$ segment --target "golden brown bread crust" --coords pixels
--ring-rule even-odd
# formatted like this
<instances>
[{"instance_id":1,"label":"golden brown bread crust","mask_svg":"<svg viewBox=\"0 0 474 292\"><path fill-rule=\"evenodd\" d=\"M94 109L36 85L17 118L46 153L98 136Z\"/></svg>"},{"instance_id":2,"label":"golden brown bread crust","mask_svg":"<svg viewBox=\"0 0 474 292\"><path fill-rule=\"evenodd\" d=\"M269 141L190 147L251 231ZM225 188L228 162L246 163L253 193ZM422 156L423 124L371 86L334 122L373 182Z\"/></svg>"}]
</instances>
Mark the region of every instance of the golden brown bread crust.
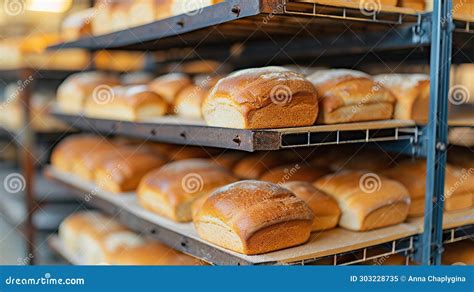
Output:
<instances>
[{"instance_id":1,"label":"golden brown bread crust","mask_svg":"<svg viewBox=\"0 0 474 292\"><path fill-rule=\"evenodd\" d=\"M97 186L107 191L118 193L126 192L135 190L137 188L142 177L150 171L165 164L167 160L155 152L144 150L135 149L133 147L130 149L121 151L118 155L107 156L99 162L94 173L95 182Z\"/></svg>"},{"instance_id":2,"label":"golden brown bread crust","mask_svg":"<svg viewBox=\"0 0 474 292\"><path fill-rule=\"evenodd\" d=\"M186 75L179 73L169 73L171 74L164 75L154 79L149 85L150 89L156 93L164 98L168 104L173 105L179 91L192 84L192 80Z\"/></svg>"},{"instance_id":3,"label":"golden brown bread crust","mask_svg":"<svg viewBox=\"0 0 474 292\"><path fill-rule=\"evenodd\" d=\"M137 196L141 205L145 208L151 211L179 222L186 222L192 219L191 207L193 202L200 197L210 192L216 188L230 183L237 180L228 171L204 159L189 159L170 163L146 175L141 182L137 191Z\"/></svg>"},{"instance_id":4,"label":"golden brown bread crust","mask_svg":"<svg viewBox=\"0 0 474 292\"><path fill-rule=\"evenodd\" d=\"M93 94L87 100L85 106L85 115L96 118L104 118L109 119L135 121L150 118L163 116L168 111L168 106L165 100L160 96L154 92L149 90L147 86L143 85L137 85L133 86L119 86L111 88L104 87Z\"/></svg>"},{"instance_id":5,"label":"golden brown bread crust","mask_svg":"<svg viewBox=\"0 0 474 292\"><path fill-rule=\"evenodd\" d=\"M108 256L110 265L133 265L144 266L155 265L178 266L186 266L205 265L203 262L197 259L170 248L158 242L153 241L137 246L124 248L112 253Z\"/></svg>"},{"instance_id":6,"label":"golden brown bread crust","mask_svg":"<svg viewBox=\"0 0 474 292\"><path fill-rule=\"evenodd\" d=\"M264 67L243 70L235 72L217 82L203 103L202 112L207 124L212 126L251 129L264 128L276 128L306 126L313 125L318 114L317 94L313 86L302 75L282 67Z\"/></svg>"},{"instance_id":7,"label":"golden brown bread crust","mask_svg":"<svg viewBox=\"0 0 474 292\"><path fill-rule=\"evenodd\" d=\"M250 154L242 159L234 166L233 171L236 176L243 179L256 179L260 177L263 173L278 165L286 163L286 161L282 159L276 154L272 152L259 152Z\"/></svg>"},{"instance_id":8,"label":"golden brown bread crust","mask_svg":"<svg viewBox=\"0 0 474 292\"><path fill-rule=\"evenodd\" d=\"M325 170L305 164L291 163L287 164L273 168L263 174L259 179L263 181L267 181L280 184L291 181L298 181L313 182L317 179L329 173Z\"/></svg>"},{"instance_id":9,"label":"golden brown bread crust","mask_svg":"<svg viewBox=\"0 0 474 292\"><path fill-rule=\"evenodd\" d=\"M209 89L201 87L202 86L192 84L185 87L180 91L178 93L174 102L174 111L177 115L189 118L201 119L202 117L201 109L203 101L209 92Z\"/></svg>"},{"instance_id":10,"label":"golden brown bread crust","mask_svg":"<svg viewBox=\"0 0 474 292\"><path fill-rule=\"evenodd\" d=\"M428 75L420 74L383 74L373 77L377 82L390 90L397 100L394 112L394 119L405 120L414 120L420 122L427 122L429 111L429 95L430 83Z\"/></svg>"},{"instance_id":11,"label":"golden brown bread crust","mask_svg":"<svg viewBox=\"0 0 474 292\"><path fill-rule=\"evenodd\" d=\"M59 108L63 111L69 113L79 113L83 110L86 100L94 91L98 86L114 86L119 84L119 80L114 76L99 72L82 72L73 74L63 81L57 91L57 99Z\"/></svg>"},{"instance_id":12,"label":"golden brown bread crust","mask_svg":"<svg viewBox=\"0 0 474 292\"><path fill-rule=\"evenodd\" d=\"M51 157L51 164L57 169L66 172L73 172L73 164L70 162L75 159L82 153L88 149L92 149L101 145L105 142L103 138L91 135L74 135L68 137L64 139L56 146L52 152Z\"/></svg>"},{"instance_id":13,"label":"golden brown bread crust","mask_svg":"<svg viewBox=\"0 0 474 292\"><path fill-rule=\"evenodd\" d=\"M383 176L379 176L372 173L366 173L358 171L346 171L326 176L314 182L316 187L332 197L337 201L342 211L342 215L339 224L342 227L357 231L365 231L387 226L394 225L403 222L407 216L410 204L410 197L408 191L402 184L397 181L389 179Z\"/></svg>"},{"instance_id":14,"label":"golden brown bread crust","mask_svg":"<svg viewBox=\"0 0 474 292\"><path fill-rule=\"evenodd\" d=\"M389 119L392 117L395 99L391 92L375 82L370 76L360 71L341 69L332 69L328 70L319 70L307 77L307 78L315 87L320 98L320 111L318 123L330 124L350 122Z\"/></svg>"},{"instance_id":15,"label":"golden brown bread crust","mask_svg":"<svg viewBox=\"0 0 474 292\"><path fill-rule=\"evenodd\" d=\"M258 181L241 181L220 188L213 192L198 211L194 219L196 229L200 237L222 247L246 254L260 254L300 244L308 240L314 215L304 201L298 198L290 191L275 184Z\"/></svg>"},{"instance_id":16,"label":"golden brown bread crust","mask_svg":"<svg viewBox=\"0 0 474 292\"><path fill-rule=\"evenodd\" d=\"M408 190L413 202L409 213L410 217L421 216L424 212L424 201L426 189L426 160L422 159L408 160L402 161L396 166L383 172L387 176L393 179L400 181ZM472 206L472 196L470 201L467 195L474 193L474 180L468 178L472 175L473 170L463 169L449 165L446 165L444 194L445 204L445 209L449 211L468 208L471 201ZM463 198L457 198L461 196Z\"/></svg>"},{"instance_id":17,"label":"golden brown bread crust","mask_svg":"<svg viewBox=\"0 0 474 292\"><path fill-rule=\"evenodd\" d=\"M308 220L312 220L312 214L308 207L287 190L281 188L273 184L256 181L242 181L221 188L215 191L203 205L195 218L195 225L201 237L214 243L241 253L250 254L257 254L271 251L302 243L308 239ZM235 236L236 241L228 240ZM289 211L294 206L293 212ZM216 232L215 228L221 229Z\"/></svg>"},{"instance_id":18,"label":"golden brown bread crust","mask_svg":"<svg viewBox=\"0 0 474 292\"><path fill-rule=\"evenodd\" d=\"M292 192L297 196L306 202L306 203L311 209L314 215L314 218L312 226L312 231L317 231L330 229L336 227L340 217L341 211L336 201L331 197L316 188L309 182L297 181L291 181L293 182L288 182L281 185L282 187L286 188Z\"/></svg>"},{"instance_id":19,"label":"golden brown bread crust","mask_svg":"<svg viewBox=\"0 0 474 292\"><path fill-rule=\"evenodd\" d=\"M474 245L472 241L468 239L458 242L452 243L445 245L445 250L442 257L442 263L445 265L474 265Z\"/></svg>"}]
</instances>

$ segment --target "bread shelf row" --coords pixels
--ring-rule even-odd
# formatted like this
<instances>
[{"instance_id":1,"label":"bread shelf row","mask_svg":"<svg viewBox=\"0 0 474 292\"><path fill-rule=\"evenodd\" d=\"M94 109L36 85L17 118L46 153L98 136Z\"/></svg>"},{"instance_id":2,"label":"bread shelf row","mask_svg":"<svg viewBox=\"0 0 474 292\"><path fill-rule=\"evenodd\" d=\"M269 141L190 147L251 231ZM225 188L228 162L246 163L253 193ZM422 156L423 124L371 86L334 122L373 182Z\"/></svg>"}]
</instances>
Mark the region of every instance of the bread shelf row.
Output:
<instances>
[{"instance_id":1,"label":"bread shelf row","mask_svg":"<svg viewBox=\"0 0 474 292\"><path fill-rule=\"evenodd\" d=\"M120 221L131 229L160 241L176 249L204 260L213 264L224 265L301 264L326 264L343 265L354 264L394 254L412 255L415 247L416 238L423 228L423 222L420 218L414 219L402 224L366 232L355 232L339 228L319 233L313 234L309 242L303 245L261 255L247 256L227 250L207 242L198 237L191 223L176 223L145 210L138 205L134 193L114 194L100 190L94 184L86 182L56 170L49 166L44 173L47 177L70 187L73 194L87 203L115 216ZM445 228L456 228L474 223L474 213L470 210L446 214ZM456 230L455 235L461 232Z\"/></svg>"},{"instance_id":2,"label":"bread shelf row","mask_svg":"<svg viewBox=\"0 0 474 292\"><path fill-rule=\"evenodd\" d=\"M350 231L340 228L320 233L313 234L309 242L303 245L261 255L248 256L233 252L214 245L199 238L191 223L177 223L147 211L139 206L133 193L128 193L120 195L110 193L100 190L93 184L85 182L49 167L46 171L46 175L50 178L68 185L74 190L73 194L85 200L87 204L91 204L107 213L112 214L120 221L131 229L156 239L176 249L204 260L210 263L219 265L306 264L328 263L333 264L352 264L392 254L411 252L414 246L412 237L417 233L417 228L408 224L404 224L362 233ZM376 250L375 247L382 247Z\"/></svg>"},{"instance_id":3,"label":"bread shelf row","mask_svg":"<svg viewBox=\"0 0 474 292\"><path fill-rule=\"evenodd\" d=\"M422 42L429 42L419 37L425 30L413 29L423 23L423 14L411 9L403 8L385 8L374 13L368 13L360 8L358 4L336 1L289 1L231 0L200 9L197 13L184 14L157 21L144 25L104 35L84 38L75 41L58 44L50 47L52 49L77 48L83 48L91 50L108 49L151 50L161 50L180 47L201 47L259 40L269 40L269 36L278 40L310 37L316 31L344 32L346 27L342 21L353 21L352 30L363 30L368 42L359 44L367 49L377 45L400 43L399 46L415 46ZM392 26L394 31L387 36L384 42L380 42L380 33L386 34L385 28ZM306 26L306 30L301 29L302 24Z\"/></svg>"},{"instance_id":4,"label":"bread shelf row","mask_svg":"<svg viewBox=\"0 0 474 292\"><path fill-rule=\"evenodd\" d=\"M73 127L84 131L113 135L121 135L153 141L234 149L247 151L268 150L274 150L299 147L352 143L390 141L416 141L418 134L418 130L414 122L393 120L377 121L331 125L323 125L307 127L276 129L252 130L214 127L206 126L203 121L173 117L166 117L158 118L145 122L132 122L90 118L82 116L65 114L55 111L52 115Z\"/></svg>"}]
</instances>

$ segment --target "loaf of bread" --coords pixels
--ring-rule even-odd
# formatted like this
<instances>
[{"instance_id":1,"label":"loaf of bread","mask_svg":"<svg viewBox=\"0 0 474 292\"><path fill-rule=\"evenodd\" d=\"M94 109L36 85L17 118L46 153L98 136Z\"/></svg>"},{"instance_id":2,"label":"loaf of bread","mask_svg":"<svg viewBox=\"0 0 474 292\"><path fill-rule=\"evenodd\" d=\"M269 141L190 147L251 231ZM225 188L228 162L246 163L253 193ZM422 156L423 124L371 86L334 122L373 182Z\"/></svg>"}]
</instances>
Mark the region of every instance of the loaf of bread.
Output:
<instances>
[{"instance_id":1,"label":"loaf of bread","mask_svg":"<svg viewBox=\"0 0 474 292\"><path fill-rule=\"evenodd\" d=\"M313 182L328 173L326 170L308 165L303 163L290 163L273 168L264 173L259 179L263 181L267 181L275 183L280 184L291 181L298 181Z\"/></svg>"},{"instance_id":2,"label":"loaf of bread","mask_svg":"<svg viewBox=\"0 0 474 292\"><path fill-rule=\"evenodd\" d=\"M442 256L442 264L447 265L467 265L471 266L474 265L474 245L471 239L468 239L461 241L444 245L445 250Z\"/></svg>"},{"instance_id":3,"label":"loaf of bread","mask_svg":"<svg viewBox=\"0 0 474 292\"><path fill-rule=\"evenodd\" d=\"M100 188L109 192L118 193L126 192L135 190L138 186L143 176L152 170L160 167L166 163L166 158L150 151L137 149L138 150L133 149L125 151L120 151L120 155L112 155L101 159L94 172L94 177L96 185Z\"/></svg>"},{"instance_id":4,"label":"loaf of bread","mask_svg":"<svg viewBox=\"0 0 474 292\"><path fill-rule=\"evenodd\" d=\"M144 85L138 85L134 86L99 87L86 101L84 112L86 116L96 118L131 121L137 121L149 118L159 117L165 115L168 109L168 104L161 96L150 90Z\"/></svg>"},{"instance_id":5,"label":"loaf of bread","mask_svg":"<svg viewBox=\"0 0 474 292\"><path fill-rule=\"evenodd\" d=\"M250 154L242 159L234 166L233 171L236 176L243 179L257 179L263 175L264 173L277 166L288 162L280 158L279 155L273 152L258 152L256 153Z\"/></svg>"},{"instance_id":6,"label":"loaf of bread","mask_svg":"<svg viewBox=\"0 0 474 292\"><path fill-rule=\"evenodd\" d=\"M186 222L192 220L192 214L191 207L193 202L201 196L205 195L216 188L230 183L237 180L228 171L206 160L200 159L190 159L170 163L158 169L147 174L140 183L137 193L138 200L144 208L178 222Z\"/></svg>"},{"instance_id":7,"label":"loaf of bread","mask_svg":"<svg viewBox=\"0 0 474 292\"><path fill-rule=\"evenodd\" d=\"M424 11L426 7L426 0L400 0L399 5L399 6L407 8L410 8L419 11Z\"/></svg>"},{"instance_id":8,"label":"loaf of bread","mask_svg":"<svg viewBox=\"0 0 474 292\"><path fill-rule=\"evenodd\" d=\"M84 105L86 101L95 91L98 92L100 88L105 88L119 84L119 80L114 76L99 72L80 72L82 73L77 73L70 76L58 87L57 96L57 100L59 109L66 113L78 114L83 111Z\"/></svg>"},{"instance_id":9,"label":"loaf of bread","mask_svg":"<svg viewBox=\"0 0 474 292\"><path fill-rule=\"evenodd\" d=\"M112 141L104 140L104 141L93 146L92 148L84 149L72 158L69 162L72 166L72 173L81 178L87 181L94 181L94 172L96 168L100 163L100 161L111 155L119 155L119 150L118 148L122 145L115 145Z\"/></svg>"},{"instance_id":10,"label":"loaf of bread","mask_svg":"<svg viewBox=\"0 0 474 292\"><path fill-rule=\"evenodd\" d=\"M74 213L63 220L58 229L58 234L65 248L69 253L74 254L79 254L81 247L80 236L83 232L83 231L92 226L99 226L103 222L107 222L107 217L95 211L83 211Z\"/></svg>"},{"instance_id":11,"label":"loaf of bread","mask_svg":"<svg viewBox=\"0 0 474 292\"><path fill-rule=\"evenodd\" d=\"M171 74L164 75L154 79L149 85L150 89L155 92L161 96L171 105L173 105L179 91L192 84L192 80L186 75L179 73L169 73Z\"/></svg>"},{"instance_id":12,"label":"loaf of bread","mask_svg":"<svg viewBox=\"0 0 474 292\"><path fill-rule=\"evenodd\" d=\"M402 183L408 189L412 202L409 212L410 217L422 216L424 212L426 185L426 160L421 159L415 160L407 160L399 162L396 166L383 172L383 174ZM450 211L468 208L472 206L472 195L474 192L474 181L469 179L470 175L468 170L455 167L450 165L446 165L445 179L444 198L445 210Z\"/></svg>"},{"instance_id":13,"label":"loaf of bread","mask_svg":"<svg viewBox=\"0 0 474 292\"><path fill-rule=\"evenodd\" d=\"M124 226L112 218L93 211L75 213L64 220L59 227L59 235L66 249L77 257L80 257L83 263L88 265L105 264L108 262L108 254L117 252L122 249L143 244L146 241L141 237L130 231Z\"/></svg>"},{"instance_id":14,"label":"loaf of bread","mask_svg":"<svg viewBox=\"0 0 474 292\"><path fill-rule=\"evenodd\" d=\"M93 35L101 35L109 33L113 31L112 22L112 6L118 1L114 0L95 0L94 11L95 15L92 19L92 23L91 23Z\"/></svg>"},{"instance_id":15,"label":"loaf of bread","mask_svg":"<svg viewBox=\"0 0 474 292\"><path fill-rule=\"evenodd\" d=\"M335 199L338 203L342 213L339 223L340 226L355 231L365 231L397 224L403 222L407 217L410 204L410 196L407 189L399 182L388 178L371 173L366 173L359 171L345 171L335 174L326 176L316 181L315 186L322 191Z\"/></svg>"},{"instance_id":16,"label":"loaf of bread","mask_svg":"<svg viewBox=\"0 0 474 292\"><path fill-rule=\"evenodd\" d=\"M201 109L203 101L209 92L209 88L204 88L198 85L189 85L184 88L178 93L174 102L174 113L178 115L183 117L197 119L201 119L202 117Z\"/></svg>"},{"instance_id":17,"label":"loaf of bread","mask_svg":"<svg viewBox=\"0 0 474 292\"><path fill-rule=\"evenodd\" d=\"M70 162L75 160L78 156L84 152L97 147L101 147L104 142L103 138L91 135L81 134L79 135L73 135L66 138L61 141L53 150L51 156L51 164L57 169L64 172L73 173L73 164Z\"/></svg>"},{"instance_id":18,"label":"loaf of bread","mask_svg":"<svg viewBox=\"0 0 474 292\"><path fill-rule=\"evenodd\" d=\"M108 264L114 265L139 266L161 265L170 266L188 266L205 265L202 261L184 254L155 241L148 241L143 244L135 246L129 246L120 249L108 255Z\"/></svg>"},{"instance_id":19,"label":"loaf of bread","mask_svg":"<svg viewBox=\"0 0 474 292\"><path fill-rule=\"evenodd\" d=\"M430 83L428 75L422 74L383 74L373 77L377 82L390 90L397 100L394 112L394 119L405 120L414 120L418 122L424 122L428 121L429 109Z\"/></svg>"},{"instance_id":20,"label":"loaf of bread","mask_svg":"<svg viewBox=\"0 0 474 292\"><path fill-rule=\"evenodd\" d=\"M302 75L282 67L264 67L237 71L224 78L220 79L203 102L202 112L207 124L211 126L231 128L249 129L270 128L279 128L305 126L313 125L318 115L318 96L314 87Z\"/></svg>"},{"instance_id":21,"label":"loaf of bread","mask_svg":"<svg viewBox=\"0 0 474 292\"><path fill-rule=\"evenodd\" d=\"M92 19L94 16L94 9L90 8L92 9L87 9L75 12L67 16L62 23L61 30L61 35L65 41L72 41L83 37L92 36Z\"/></svg>"},{"instance_id":22,"label":"loaf of bread","mask_svg":"<svg viewBox=\"0 0 474 292\"><path fill-rule=\"evenodd\" d=\"M314 215L314 218L312 226L312 231L318 231L331 229L337 226L341 215L341 211L336 200L317 189L309 182L297 181L293 181L282 184L281 186L291 191L298 197L305 201L306 203L311 209Z\"/></svg>"},{"instance_id":23,"label":"loaf of bread","mask_svg":"<svg viewBox=\"0 0 474 292\"><path fill-rule=\"evenodd\" d=\"M316 87L320 100L320 113L318 119L318 123L329 124L390 119L392 118L396 100L392 93L384 87L376 82L367 74L359 71L343 69L318 70L306 78Z\"/></svg>"},{"instance_id":24,"label":"loaf of bread","mask_svg":"<svg viewBox=\"0 0 474 292\"><path fill-rule=\"evenodd\" d=\"M200 237L212 243L243 254L260 254L277 250L301 244L309 239L314 216L311 210L304 201L300 199L287 189L268 182L254 181L241 181L217 189L204 203L194 218L195 227Z\"/></svg>"},{"instance_id":25,"label":"loaf of bread","mask_svg":"<svg viewBox=\"0 0 474 292\"><path fill-rule=\"evenodd\" d=\"M142 52L124 51L108 50L110 51L99 51L94 54L94 65L97 70L104 70L118 72L124 72L139 71L144 70L146 63L148 55Z\"/></svg>"}]
</instances>

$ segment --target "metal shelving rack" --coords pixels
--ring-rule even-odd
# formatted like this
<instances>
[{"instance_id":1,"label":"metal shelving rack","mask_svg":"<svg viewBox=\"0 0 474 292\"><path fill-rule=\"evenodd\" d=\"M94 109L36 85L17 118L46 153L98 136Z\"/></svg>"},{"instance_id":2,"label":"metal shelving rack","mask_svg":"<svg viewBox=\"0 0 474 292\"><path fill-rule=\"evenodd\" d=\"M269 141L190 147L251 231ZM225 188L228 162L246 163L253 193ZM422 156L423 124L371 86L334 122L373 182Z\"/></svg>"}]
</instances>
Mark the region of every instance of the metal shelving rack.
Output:
<instances>
[{"instance_id":1,"label":"metal shelving rack","mask_svg":"<svg viewBox=\"0 0 474 292\"><path fill-rule=\"evenodd\" d=\"M73 48L83 48L91 50L109 49L146 50L154 51L190 47L199 52L211 49L215 51L227 50L229 59L252 63L281 62L286 59L317 58L324 53L331 56L343 53L347 55L386 50L390 53L412 51L430 52L430 73L431 83L430 116L428 125L410 125L388 128L398 134L381 137L387 148L427 158L428 167L425 214L422 234L414 238L413 247L416 260L425 265L440 264L444 236L446 243L446 233L453 234L450 240L455 240L461 230L472 236L472 226L444 231L442 227L444 178L446 159L448 124L447 104L452 44L461 41L467 41L473 29L469 20L452 20L450 0L435 1L433 12L421 13L407 9L382 10L369 16L354 5L337 6L322 0L229 0L203 9L198 16L180 15L141 26L97 37L91 37L56 45L50 49ZM135 136L160 141L231 148L249 151L262 150L273 150L289 147L312 146L322 144L333 144L355 142L371 142L369 129L355 129L358 133L346 140L340 140L343 130L329 129L320 131L330 140L319 139L312 142L313 129L295 133L289 132L294 130L243 131L231 129L219 129L209 130L202 126L190 125L171 125L167 122L155 124L109 121L67 116L56 112L56 116L70 123L77 122L81 129ZM204 130L214 134L215 142L199 140L194 134ZM312 34L324 34L316 41L307 38ZM357 35L345 32L347 22ZM180 126L179 138L169 133L176 130ZM337 34L338 38L330 37L329 33ZM105 210L114 206L102 206ZM261 135L272 138L260 139ZM288 133L288 139L281 138ZM282 141L291 141L288 145Z\"/></svg>"},{"instance_id":2,"label":"metal shelving rack","mask_svg":"<svg viewBox=\"0 0 474 292\"><path fill-rule=\"evenodd\" d=\"M37 141L45 139L50 140L59 140L65 133L58 133L38 132L26 125L20 133L0 127L0 138L13 141L20 149L20 171L25 180L24 201L26 208L26 218L16 229L25 236L27 249L26 251L29 256L29 264L34 264L35 258L35 241L36 229L33 220L34 214L41 203L35 199L35 178L34 180L36 166L35 157L36 148L35 147ZM24 119L23 124L30 125L30 118L32 89L38 81L47 79L50 80L62 80L74 72L70 71L54 70L48 70L36 69L24 67L15 69L0 70L0 78L4 80L17 81L31 80L18 94L22 102L22 106Z\"/></svg>"}]
</instances>

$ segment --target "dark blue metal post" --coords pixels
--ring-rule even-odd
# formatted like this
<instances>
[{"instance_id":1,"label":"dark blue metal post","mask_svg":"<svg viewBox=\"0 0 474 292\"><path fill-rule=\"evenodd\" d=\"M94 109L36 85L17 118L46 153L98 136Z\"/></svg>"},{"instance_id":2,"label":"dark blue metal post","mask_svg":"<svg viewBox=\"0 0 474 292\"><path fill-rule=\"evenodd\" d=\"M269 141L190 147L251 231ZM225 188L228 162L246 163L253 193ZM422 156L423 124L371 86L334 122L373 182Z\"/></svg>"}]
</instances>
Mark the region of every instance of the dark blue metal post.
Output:
<instances>
[{"instance_id":1,"label":"dark blue metal post","mask_svg":"<svg viewBox=\"0 0 474 292\"><path fill-rule=\"evenodd\" d=\"M435 0L433 9L432 24L431 47L430 74L431 82L430 95L430 111L429 122L426 128L426 132L428 140L426 144L427 148L427 168L424 231L419 252L421 252L421 263L424 265L434 264L439 265L441 261L442 245L442 228L444 201L444 186L447 142L448 124L447 126L448 107L449 79L451 59L452 33L453 29L452 14L451 9L452 5L451 0Z\"/></svg>"}]
</instances>

